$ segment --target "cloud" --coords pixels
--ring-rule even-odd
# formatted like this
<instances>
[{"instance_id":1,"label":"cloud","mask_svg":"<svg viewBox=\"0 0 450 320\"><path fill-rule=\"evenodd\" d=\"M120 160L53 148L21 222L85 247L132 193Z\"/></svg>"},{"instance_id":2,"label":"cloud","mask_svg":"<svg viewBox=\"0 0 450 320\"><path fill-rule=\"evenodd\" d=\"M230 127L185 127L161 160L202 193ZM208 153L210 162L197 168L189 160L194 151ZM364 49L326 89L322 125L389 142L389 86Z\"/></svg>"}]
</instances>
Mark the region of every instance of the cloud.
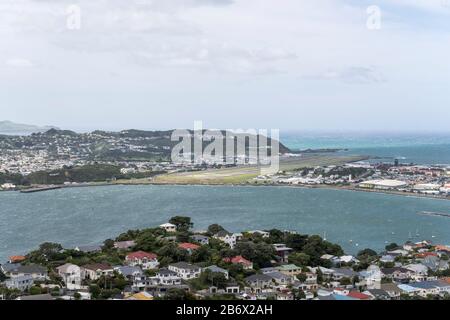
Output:
<instances>
[{"instance_id":1,"label":"cloud","mask_svg":"<svg viewBox=\"0 0 450 320\"><path fill-rule=\"evenodd\" d=\"M360 84L379 83L386 82L386 79L382 73L374 67L366 67L355 66L351 67L345 68L341 70L328 73L329 78L334 79L338 79L344 82L354 84Z\"/></svg>"},{"instance_id":2,"label":"cloud","mask_svg":"<svg viewBox=\"0 0 450 320\"><path fill-rule=\"evenodd\" d=\"M7 60L6 60L5 64L10 67L24 68L33 67L33 63L30 60L21 58L12 58Z\"/></svg>"}]
</instances>

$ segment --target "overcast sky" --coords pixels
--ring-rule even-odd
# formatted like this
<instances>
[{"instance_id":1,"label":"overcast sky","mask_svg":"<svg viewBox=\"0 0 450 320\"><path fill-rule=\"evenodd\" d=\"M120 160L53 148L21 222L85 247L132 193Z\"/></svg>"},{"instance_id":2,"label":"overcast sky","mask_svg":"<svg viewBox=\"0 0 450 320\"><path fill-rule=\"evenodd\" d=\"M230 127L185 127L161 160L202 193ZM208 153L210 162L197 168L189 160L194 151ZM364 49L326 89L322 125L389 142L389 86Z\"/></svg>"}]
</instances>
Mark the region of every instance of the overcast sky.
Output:
<instances>
[{"instance_id":1,"label":"overcast sky","mask_svg":"<svg viewBox=\"0 0 450 320\"><path fill-rule=\"evenodd\" d=\"M334 130L450 130L450 0L385 0L379 1L333 0L43 0L0 0L0 120L43 125L47 124L76 130L141 128L148 129L193 127L193 120L202 120L207 128L262 128ZM381 21L375 9L370 5L377 5L381 11ZM81 14L78 26L78 7Z\"/></svg>"}]
</instances>

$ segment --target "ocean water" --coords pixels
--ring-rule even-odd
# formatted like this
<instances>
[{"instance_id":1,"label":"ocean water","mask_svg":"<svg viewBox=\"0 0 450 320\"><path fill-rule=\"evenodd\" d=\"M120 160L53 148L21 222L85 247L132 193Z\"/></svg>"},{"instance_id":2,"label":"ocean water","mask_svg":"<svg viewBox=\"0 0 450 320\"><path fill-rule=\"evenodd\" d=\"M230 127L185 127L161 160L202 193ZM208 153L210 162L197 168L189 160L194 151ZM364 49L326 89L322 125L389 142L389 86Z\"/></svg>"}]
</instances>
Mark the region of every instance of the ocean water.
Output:
<instances>
[{"instance_id":1,"label":"ocean water","mask_svg":"<svg viewBox=\"0 0 450 320\"><path fill-rule=\"evenodd\" d=\"M0 261L13 254L24 254L46 241L58 242L67 247L99 243L129 229L153 227L165 222L172 216L183 215L192 217L195 229L205 229L209 224L219 223L231 231L278 228L297 231L301 233L325 235L328 240L339 243L348 253L355 253L359 250L368 247L380 251L388 242L404 243L411 234L416 240L429 239L437 243L450 244L450 218L420 215L421 211L450 213L450 201L434 199L329 189L307 189L291 187L243 187L221 186L106 186L96 187L70 188L29 194L14 192L0 192Z\"/></svg>"},{"instance_id":2,"label":"ocean water","mask_svg":"<svg viewBox=\"0 0 450 320\"><path fill-rule=\"evenodd\" d=\"M374 157L371 162L393 162L395 158L399 159L400 163L410 163L436 165L434 164L450 165L450 133L436 133L430 134L424 133L420 134L414 133L330 133L305 132L281 132L280 140L287 146L293 150L320 149L334 148L339 149L348 149L348 151L340 151L340 154L349 154L368 155Z\"/></svg>"}]
</instances>

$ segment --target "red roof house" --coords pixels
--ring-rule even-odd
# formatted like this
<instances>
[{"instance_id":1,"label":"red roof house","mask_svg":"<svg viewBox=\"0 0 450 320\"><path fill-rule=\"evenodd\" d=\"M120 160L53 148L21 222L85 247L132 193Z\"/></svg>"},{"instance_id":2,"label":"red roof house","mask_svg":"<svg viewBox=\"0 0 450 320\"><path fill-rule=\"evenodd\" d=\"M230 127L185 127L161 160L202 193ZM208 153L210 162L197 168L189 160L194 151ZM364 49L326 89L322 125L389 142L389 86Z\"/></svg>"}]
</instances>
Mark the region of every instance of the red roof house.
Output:
<instances>
[{"instance_id":1,"label":"red roof house","mask_svg":"<svg viewBox=\"0 0 450 320\"><path fill-rule=\"evenodd\" d=\"M228 258L224 258L223 261L226 262L234 264L239 264L243 265L244 269L252 269L253 267L253 263L250 261L241 256L234 256L236 257Z\"/></svg>"},{"instance_id":2,"label":"red roof house","mask_svg":"<svg viewBox=\"0 0 450 320\"><path fill-rule=\"evenodd\" d=\"M371 298L371 296L365 294L358 291L352 291L347 294L348 298L349 297L361 300L370 300Z\"/></svg>"},{"instance_id":3,"label":"red roof house","mask_svg":"<svg viewBox=\"0 0 450 320\"><path fill-rule=\"evenodd\" d=\"M155 269L159 264L156 254L142 251L136 251L138 252L133 252L127 255L125 259L128 265L135 266L141 266L145 269Z\"/></svg>"},{"instance_id":4,"label":"red roof house","mask_svg":"<svg viewBox=\"0 0 450 320\"><path fill-rule=\"evenodd\" d=\"M177 246L181 249L188 250L190 251L195 250L199 248L200 248L200 246L192 243L181 243Z\"/></svg>"}]
</instances>

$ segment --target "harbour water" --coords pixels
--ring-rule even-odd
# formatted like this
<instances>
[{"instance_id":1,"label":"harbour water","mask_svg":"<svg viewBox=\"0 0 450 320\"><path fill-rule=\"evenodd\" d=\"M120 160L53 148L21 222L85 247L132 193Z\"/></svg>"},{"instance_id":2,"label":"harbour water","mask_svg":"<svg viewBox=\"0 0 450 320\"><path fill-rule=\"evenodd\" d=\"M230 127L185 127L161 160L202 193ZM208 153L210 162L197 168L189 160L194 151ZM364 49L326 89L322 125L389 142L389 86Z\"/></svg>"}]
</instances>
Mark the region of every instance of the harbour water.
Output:
<instances>
[{"instance_id":1,"label":"harbour water","mask_svg":"<svg viewBox=\"0 0 450 320\"><path fill-rule=\"evenodd\" d=\"M284 144L290 148L295 150L316 149L346 149L346 151L340 151L339 154L349 154L368 155L374 157L371 162L393 162L396 157L400 163L411 163L429 165L434 165L438 164L450 166L450 133L435 133L431 134L423 133L338 133L296 132L281 132L281 139Z\"/></svg>"},{"instance_id":2,"label":"harbour water","mask_svg":"<svg viewBox=\"0 0 450 320\"><path fill-rule=\"evenodd\" d=\"M297 231L301 233L325 235L329 241L340 243L347 252L354 253L367 247L382 251L386 243L406 241L411 233L413 240L429 239L436 243L450 244L450 218L418 214L423 211L431 212L450 213L450 201L406 196L326 189L307 189L292 187L180 186L106 186L102 187L69 188L26 194L15 192L0 192L0 261L13 254L23 254L45 241L58 242L67 247L99 243L129 229L133 229L157 226L172 216L179 215L192 216L195 229L205 229L210 223L219 223L231 231L240 231L248 229L266 229L277 228Z\"/></svg>"}]
</instances>

